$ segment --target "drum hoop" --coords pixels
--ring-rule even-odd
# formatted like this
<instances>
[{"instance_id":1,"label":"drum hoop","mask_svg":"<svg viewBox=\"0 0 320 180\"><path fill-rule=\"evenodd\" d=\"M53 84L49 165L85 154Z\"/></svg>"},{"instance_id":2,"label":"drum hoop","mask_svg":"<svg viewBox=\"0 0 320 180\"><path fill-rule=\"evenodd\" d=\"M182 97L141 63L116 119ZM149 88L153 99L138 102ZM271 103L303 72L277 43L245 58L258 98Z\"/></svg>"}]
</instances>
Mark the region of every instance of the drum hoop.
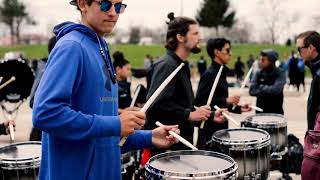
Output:
<instances>
[{"instance_id":1,"label":"drum hoop","mask_svg":"<svg viewBox=\"0 0 320 180\"><path fill-rule=\"evenodd\" d=\"M31 162L36 163L41 161L41 156L42 155L30 158L0 158L0 164L18 164L33 163ZM34 144L41 145L41 142L39 141L25 141L27 142L12 143L14 144L7 145L0 147L0 151L6 148L10 148L11 146L24 145L30 145Z\"/></svg>"},{"instance_id":2,"label":"drum hoop","mask_svg":"<svg viewBox=\"0 0 320 180\"><path fill-rule=\"evenodd\" d=\"M249 122L254 125L256 125L262 128L274 128L287 127L287 119L283 116L285 115L280 114L268 113L260 113L253 115L249 116L244 119L244 122ZM257 117L258 116L270 116L279 117L283 119L283 121L280 121L275 124L274 122L260 122L252 121L253 117Z\"/></svg>"},{"instance_id":3,"label":"drum hoop","mask_svg":"<svg viewBox=\"0 0 320 180\"><path fill-rule=\"evenodd\" d=\"M146 170L149 172L157 173L158 176L174 178L181 179L182 176L185 179L189 179L188 177L190 177L190 179L202 179L214 178L221 177L219 178L228 177L228 175L236 173L237 176L238 163L231 157L224 154L215 152L207 151L200 151L186 150L182 150L180 151L172 151L159 154L154 156L149 159L145 166ZM183 173L178 173L170 171L170 172L166 171L166 172L153 167L149 164L153 161L164 157L168 157L168 155L172 156L177 155L193 155L188 153L191 153L189 152L196 153L196 155L217 155L214 157L222 157L223 159L228 161L232 163L232 165L226 169L214 172L205 172L196 174L196 177L193 177L193 174Z\"/></svg>"},{"instance_id":4,"label":"drum hoop","mask_svg":"<svg viewBox=\"0 0 320 180\"><path fill-rule=\"evenodd\" d=\"M212 141L218 142L218 143L226 145L240 146L241 145L250 147L265 147L260 145L270 144L268 142L270 141L270 137L269 133L264 130L255 128L238 128L236 129L226 129L220 130L214 133L212 137ZM248 130L255 131L259 131L264 134L266 135L266 136L259 140L249 140L245 141L233 140L226 140L216 137L215 135L224 131L234 131L242 129L240 130L250 131Z\"/></svg>"}]
</instances>

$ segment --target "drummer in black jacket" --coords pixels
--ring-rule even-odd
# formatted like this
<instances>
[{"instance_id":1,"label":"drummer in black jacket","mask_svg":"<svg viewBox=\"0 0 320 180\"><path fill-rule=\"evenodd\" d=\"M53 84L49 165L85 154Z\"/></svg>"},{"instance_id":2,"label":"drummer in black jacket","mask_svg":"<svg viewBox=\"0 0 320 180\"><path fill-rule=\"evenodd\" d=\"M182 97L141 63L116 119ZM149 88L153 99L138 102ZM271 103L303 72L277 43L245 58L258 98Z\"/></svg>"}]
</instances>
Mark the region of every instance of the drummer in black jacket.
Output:
<instances>
[{"instance_id":1,"label":"drummer in black jacket","mask_svg":"<svg viewBox=\"0 0 320 180\"><path fill-rule=\"evenodd\" d=\"M207 43L207 52L210 57L212 61L211 65L201 77L196 95L195 102L194 102L196 106L206 105L211 90L216 77L221 66L224 66L216 88L210 105L212 110L216 104L219 108L227 108L229 112L238 113L251 111L247 104L241 106L237 105L240 100L240 95L235 95L229 96L228 89L227 74L229 70L225 65L230 61L232 53L231 52L231 45L230 41L224 38L218 38L214 39L209 39ZM220 121L210 121L206 122L203 130L201 131L198 144L200 148L205 148L204 143L210 140L214 132L219 130L228 128L228 122L224 120Z\"/></svg>"},{"instance_id":2,"label":"drummer in black jacket","mask_svg":"<svg viewBox=\"0 0 320 180\"><path fill-rule=\"evenodd\" d=\"M283 107L283 89L286 82L285 72L281 69L276 67L275 63L278 58L278 53L271 49L266 49L261 51L260 56L260 60L259 64L260 68L254 75L251 84L249 92L251 96L256 96L257 98L256 102L256 106L263 109L263 113L269 113L284 114ZM258 111L255 113L259 113Z\"/></svg>"},{"instance_id":3,"label":"drummer in black jacket","mask_svg":"<svg viewBox=\"0 0 320 180\"><path fill-rule=\"evenodd\" d=\"M190 80L190 70L187 63L176 75L163 91L159 97L155 101L148 110L146 114L147 120L145 125L147 129L153 129L156 127L155 122L159 121L164 124L169 125L179 124L180 135L190 142L192 142L193 129L192 122L197 121L208 120L212 112L210 106L202 106L195 110L193 104L194 96ZM190 53L199 53L201 50L199 46L200 40L199 27L196 21L190 18L184 17L179 17L175 18L172 18L168 25L166 44L167 53L162 57L160 61L155 64L150 72L151 74L150 84L148 90L147 99L151 96L165 79L182 63L185 63ZM169 149L174 150L189 149L189 148L180 143L179 143ZM223 119L221 111L215 113L215 119ZM158 149L152 149L151 152L153 155L165 151Z\"/></svg>"}]
</instances>

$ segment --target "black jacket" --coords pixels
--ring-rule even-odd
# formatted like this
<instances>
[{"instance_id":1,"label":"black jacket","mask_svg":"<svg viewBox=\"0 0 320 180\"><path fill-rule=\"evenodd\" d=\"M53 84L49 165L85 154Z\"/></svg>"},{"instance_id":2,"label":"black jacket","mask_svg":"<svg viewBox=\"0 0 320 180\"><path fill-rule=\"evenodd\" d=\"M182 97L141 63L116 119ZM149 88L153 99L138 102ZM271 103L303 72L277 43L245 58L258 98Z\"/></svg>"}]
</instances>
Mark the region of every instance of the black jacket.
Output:
<instances>
[{"instance_id":1,"label":"black jacket","mask_svg":"<svg viewBox=\"0 0 320 180\"><path fill-rule=\"evenodd\" d=\"M212 64L201 77L196 95L196 97L194 103L197 106L201 106L206 105L211 89L219 70L221 66L221 65L214 61L213 60ZM214 111L214 106L216 105L221 108L227 108L231 112L237 113L241 113L241 107L237 105L234 109L232 105L228 105L226 101L229 95L228 93L228 89L227 74L229 70L226 66L224 66L212 99L211 106L211 110ZM204 129L203 131L206 137L206 141L210 140L214 132L223 129L227 129L228 127L228 122L222 123L214 123L211 117L205 124Z\"/></svg>"},{"instance_id":2,"label":"black jacket","mask_svg":"<svg viewBox=\"0 0 320 180\"><path fill-rule=\"evenodd\" d=\"M125 80L123 81L118 81L118 100L119 108L123 109L129 107L131 103L132 100L130 90L131 83L130 83Z\"/></svg>"},{"instance_id":3,"label":"black jacket","mask_svg":"<svg viewBox=\"0 0 320 180\"><path fill-rule=\"evenodd\" d=\"M307 109L307 113L308 129L312 129L313 130L314 128L316 116L318 111L320 111L320 57L317 57L316 60L311 61L308 65L310 67L313 78L311 83L310 92L308 100Z\"/></svg>"},{"instance_id":4,"label":"black jacket","mask_svg":"<svg viewBox=\"0 0 320 180\"><path fill-rule=\"evenodd\" d=\"M180 129L180 135L189 141L191 141L193 132L191 121L188 120L190 112L193 110L193 101L194 97L190 80L190 71L188 65L185 65L176 75L172 80L162 92L148 110L146 114L147 120L145 125L147 129L152 129L156 128L155 122L158 121L166 125L173 125L178 124ZM165 79L183 62L175 53L171 51L167 51L167 54L158 62L154 64L150 72L150 84L147 95L147 100L151 96ZM179 143L169 148L174 150L183 149L189 149L180 143Z\"/></svg>"},{"instance_id":5,"label":"black jacket","mask_svg":"<svg viewBox=\"0 0 320 180\"><path fill-rule=\"evenodd\" d=\"M284 114L283 107L283 89L286 82L286 78L285 73L282 69L273 67L265 70L258 70L254 75L251 84L249 92L251 96L255 96L257 97L256 106L263 109L263 113L269 113ZM260 113L257 110L256 113Z\"/></svg>"}]
</instances>

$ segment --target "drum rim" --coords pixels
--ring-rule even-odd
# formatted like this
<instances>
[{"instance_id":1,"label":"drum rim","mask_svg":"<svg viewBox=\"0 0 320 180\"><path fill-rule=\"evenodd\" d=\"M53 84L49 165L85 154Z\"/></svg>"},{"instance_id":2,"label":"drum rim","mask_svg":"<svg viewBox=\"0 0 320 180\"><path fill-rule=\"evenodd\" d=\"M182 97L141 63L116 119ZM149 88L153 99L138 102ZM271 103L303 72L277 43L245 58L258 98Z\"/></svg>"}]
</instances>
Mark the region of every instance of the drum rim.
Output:
<instances>
[{"instance_id":1,"label":"drum rim","mask_svg":"<svg viewBox=\"0 0 320 180\"><path fill-rule=\"evenodd\" d=\"M41 153L39 156L31 158L18 158L12 159L14 158L1 158L0 156L0 164L20 164L32 162L37 162L41 160ZM7 145L0 147L0 152L6 148L10 148L11 146L24 145L29 145L36 144L41 146L41 141L26 141L24 142L20 142Z\"/></svg>"},{"instance_id":2,"label":"drum rim","mask_svg":"<svg viewBox=\"0 0 320 180\"><path fill-rule=\"evenodd\" d=\"M251 115L249 116L244 119L244 122L250 122L252 124L256 125L260 127L269 127L267 128L273 127L278 128L283 127L287 127L287 119L283 116L285 115L280 114L270 113L257 113L259 114ZM252 118L257 116L273 116L282 118L283 120L282 122L278 122L277 124L270 122L262 122L260 123L254 122L253 123Z\"/></svg>"},{"instance_id":3,"label":"drum rim","mask_svg":"<svg viewBox=\"0 0 320 180\"><path fill-rule=\"evenodd\" d=\"M149 159L145 166L146 172L147 173L149 173L154 172L152 173L159 172L155 175L162 177L166 177L169 175L170 178L182 178L180 177L186 178L190 177L192 179L215 178L219 177L221 178L225 177L229 177L233 175L237 175L238 165L236 161L231 157L227 155L221 153L209 151L197 150L181 150L177 151L173 151L161 153L154 156ZM228 161L232 164L231 166L223 170L215 172L203 172L199 173L194 176L193 174L183 173L178 173L170 171L171 172L160 170L151 166L150 164L151 162L160 158L167 157L167 155L172 155L170 156L179 155L193 155L188 153L195 153L198 155L218 155L214 157L224 157L222 158Z\"/></svg>"},{"instance_id":4,"label":"drum rim","mask_svg":"<svg viewBox=\"0 0 320 180\"><path fill-rule=\"evenodd\" d=\"M224 129L217 131L212 135L212 141L213 141L226 145L230 145L241 146L239 145L246 146L263 147L266 145L270 144L270 134L266 131L261 129L253 128L249 128L245 127L247 128L240 128ZM260 140L254 139L256 140L252 140L244 141L235 140L229 141L231 140L226 140L219 138L215 136L216 134L221 133L225 131L239 131L237 130L252 131L257 131L262 133L266 135L265 137Z\"/></svg>"}]
</instances>

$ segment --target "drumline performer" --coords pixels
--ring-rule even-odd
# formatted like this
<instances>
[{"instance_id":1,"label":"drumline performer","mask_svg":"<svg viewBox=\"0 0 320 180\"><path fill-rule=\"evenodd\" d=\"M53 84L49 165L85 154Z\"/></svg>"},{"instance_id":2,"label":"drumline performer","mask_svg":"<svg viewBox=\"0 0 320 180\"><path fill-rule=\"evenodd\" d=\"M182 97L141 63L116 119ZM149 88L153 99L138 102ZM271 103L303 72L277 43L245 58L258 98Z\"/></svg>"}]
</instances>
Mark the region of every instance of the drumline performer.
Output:
<instances>
[{"instance_id":1,"label":"drumline performer","mask_svg":"<svg viewBox=\"0 0 320 180\"><path fill-rule=\"evenodd\" d=\"M231 59L231 42L224 38L217 38L215 39L209 39L207 42L207 52L212 62L211 66L207 69L200 79L197 91L195 100L194 102L196 106L200 106L206 103L210 93L212 85L214 84L215 77L216 77L221 66L223 66L223 68L210 105L211 109L216 105L221 108L227 108L229 112L238 113L247 112L252 111L248 104L238 105L240 99L240 95L235 95L229 96L228 89L227 74L229 70L226 66ZM210 121L206 122L202 130L200 130L198 147L201 149L206 149L206 142L210 141L213 134L215 132L222 129L228 129L228 121L224 118L220 119L215 119L214 121ZM200 127L200 122L195 125Z\"/></svg>"},{"instance_id":2,"label":"drumline performer","mask_svg":"<svg viewBox=\"0 0 320 180\"><path fill-rule=\"evenodd\" d=\"M166 38L166 44L165 46L167 50L166 54L155 64L153 66L150 72L151 76L150 84L148 87L148 91L147 98L149 98L161 83L168 75L171 72L181 63L186 63L186 64L168 85L163 92L150 107L146 114L147 118L145 127L148 129L152 129L156 127L154 122L158 121L165 125L179 124L181 136L190 142L192 142L192 133L193 135L192 123L196 121L208 120L212 112L210 107L206 106L201 106L195 110L193 104L194 96L190 80L190 70L188 66L187 59L191 53L199 53L201 50L199 45L200 41L199 27L197 22L193 19L186 17L174 17L173 12L168 15L170 21L168 24L168 28ZM188 149L185 145L181 144L177 144L170 147L170 150L177 150ZM218 120L223 119L222 114L223 110L214 112L214 118ZM150 153L153 155L163 152L165 150L153 148Z\"/></svg>"},{"instance_id":3,"label":"drumline performer","mask_svg":"<svg viewBox=\"0 0 320 180\"><path fill-rule=\"evenodd\" d=\"M81 14L81 24L66 22L55 27L54 31L57 36L57 43L51 53L44 73L36 92L33 109L33 125L42 130L42 153L39 179L100 179L104 177L115 180L121 180L121 172L120 153L143 148L167 148L178 141L169 134L169 130L179 133L178 126L163 126L150 131L138 131L145 123L145 113L135 111L125 111L118 116L117 84L108 46L102 37L112 31L121 13L123 13L127 5L120 0L71 0L71 4L76 6ZM121 136L129 136L121 148L119 144Z\"/></svg>"}]
</instances>

